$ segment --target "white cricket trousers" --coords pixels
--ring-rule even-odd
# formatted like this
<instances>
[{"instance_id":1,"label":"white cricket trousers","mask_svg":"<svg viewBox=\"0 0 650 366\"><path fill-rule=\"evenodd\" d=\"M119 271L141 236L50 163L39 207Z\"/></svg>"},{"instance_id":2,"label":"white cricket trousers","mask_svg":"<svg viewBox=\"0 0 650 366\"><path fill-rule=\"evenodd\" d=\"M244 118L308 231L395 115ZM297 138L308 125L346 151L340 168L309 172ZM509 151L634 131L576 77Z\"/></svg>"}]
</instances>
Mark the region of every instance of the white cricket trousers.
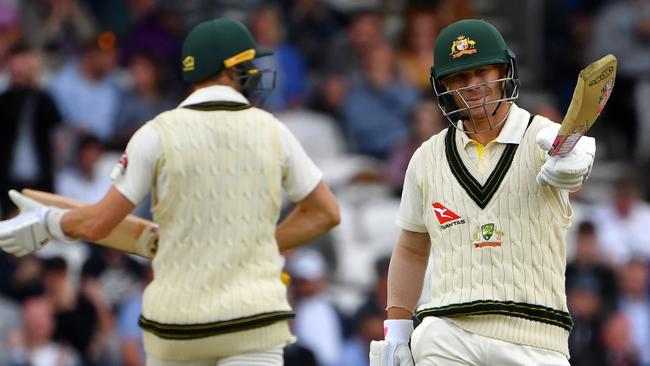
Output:
<instances>
[{"instance_id":1,"label":"white cricket trousers","mask_svg":"<svg viewBox=\"0 0 650 366\"><path fill-rule=\"evenodd\" d=\"M569 366L569 362L564 354L546 349L536 347L521 345L483 336L468 332L448 319L428 316L422 322L414 331L411 338L411 350L416 366L489 366L493 365L506 366Z\"/></svg>"},{"instance_id":2,"label":"white cricket trousers","mask_svg":"<svg viewBox=\"0 0 650 366\"><path fill-rule=\"evenodd\" d=\"M283 347L279 346L263 351L247 353L220 359L209 359L189 361L175 361L161 360L147 354L147 366L283 366Z\"/></svg>"}]
</instances>

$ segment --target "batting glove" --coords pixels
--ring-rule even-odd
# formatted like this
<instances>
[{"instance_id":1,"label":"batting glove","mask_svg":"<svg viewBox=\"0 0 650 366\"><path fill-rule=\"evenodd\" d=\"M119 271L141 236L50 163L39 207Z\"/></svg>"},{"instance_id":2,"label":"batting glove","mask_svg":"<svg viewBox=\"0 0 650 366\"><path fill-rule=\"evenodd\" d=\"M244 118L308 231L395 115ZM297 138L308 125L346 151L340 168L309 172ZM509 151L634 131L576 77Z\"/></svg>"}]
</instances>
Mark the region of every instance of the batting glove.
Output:
<instances>
[{"instance_id":1,"label":"batting glove","mask_svg":"<svg viewBox=\"0 0 650 366\"><path fill-rule=\"evenodd\" d=\"M549 185L559 189L574 191L579 189L590 174L593 165L596 149L594 137L583 136L568 155L564 157L551 156L545 154L546 161L542 167L536 178L538 184L545 186ZM550 150L560 125L553 125L544 128L539 131L536 137L536 142L545 152Z\"/></svg>"},{"instance_id":2,"label":"batting glove","mask_svg":"<svg viewBox=\"0 0 650 366\"><path fill-rule=\"evenodd\" d=\"M53 238L67 241L72 240L63 234L60 225L60 220L67 210L57 208L43 205L21 194L14 190L10 190L9 195L20 211L19 215L9 220L0 221L0 249L6 252L19 256L23 256L33 252L41 248L49 242Z\"/></svg>"},{"instance_id":3,"label":"batting glove","mask_svg":"<svg viewBox=\"0 0 650 366\"><path fill-rule=\"evenodd\" d=\"M408 343L413 329L413 324L412 320L394 319L384 320L385 340L379 341L371 341L369 354L370 366L414 366L414 362L412 356Z\"/></svg>"}]
</instances>

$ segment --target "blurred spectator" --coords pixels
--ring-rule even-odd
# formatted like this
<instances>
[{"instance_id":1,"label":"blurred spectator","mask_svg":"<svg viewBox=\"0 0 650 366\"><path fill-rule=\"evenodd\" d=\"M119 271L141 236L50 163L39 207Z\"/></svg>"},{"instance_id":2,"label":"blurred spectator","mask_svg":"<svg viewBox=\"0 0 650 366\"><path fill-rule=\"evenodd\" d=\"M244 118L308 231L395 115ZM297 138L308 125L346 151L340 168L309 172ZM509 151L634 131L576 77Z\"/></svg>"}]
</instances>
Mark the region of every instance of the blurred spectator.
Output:
<instances>
[{"instance_id":1,"label":"blurred spectator","mask_svg":"<svg viewBox=\"0 0 650 366\"><path fill-rule=\"evenodd\" d=\"M142 336L142 330L138 325L139 318L141 313L142 303L142 291L139 292L128 299L120 306L118 315L117 326L117 335L120 341L121 364L125 366L144 366L146 361L146 356L144 350ZM153 274L151 267L147 266L143 271L143 277L141 283L141 291L151 281Z\"/></svg>"},{"instance_id":2,"label":"blurred spectator","mask_svg":"<svg viewBox=\"0 0 650 366\"><path fill-rule=\"evenodd\" d=\"M369 362L369 345L372 340L382 339L384 337L383 330L383 321L385 317L384 311L379 309L362 308L354 317L356 324L356 329L354 335L344 343L342 349L340 366L368 366Z\"/></svg>"},{"instance_id":3,"label":"blurred spectator","mask_svg":"<svg viewBox=\"0 0 650 366\"><path fill-rule=\"evenodd\" d=\"M325 0L298 0L289 2L287 34L290 42L296 46L304 56L309 70L312 71L322 71L326 60L323 50L328 49L329 44L334 37L342 28L344 20L342 15L335 10Z\"/></svg>"},{"instance_id":4,"label":"blurred spectator","mask_svg":"<svg viewBox=\"0 0 650 366\"><path fill-rule=\"evenodd\" d=\"M344 75L334 72L325 75L319 84L312 93L307 103L309 108L317 112L323 113L331 117L340 125L342 120L342 110L347 98L348 80Z\"/></svg>"},{"instance_id":5,"label":"blurred spectator","mask_svg":"<svg viewBox=\"0 0 650 366\"><path fill-rule=\"evenodd\" d=\"M75 351L62 343L56 342L53 338L53 334L55 327L55 321L51 302L45 297L34 297L27 299L23 304L22 309L23 333L15 335L11 341L12 353L12 359L9 366L73 366L82 365Z\"/></svg>"},{"instance_id":6,"label":"blurred spectator","mask_svg":"<svg viewBox=\"0 0 650 366\"><path fill-rule=\"evenodd\" d=\"M598 351L600 350L599 330L602 325L603 318L606 314L603 311L602 303L604 299L601 296L602 290L597 278L588 274L580 274L573 277L570 286L567 287L567 301L574 325L569 337L569 348L571 365L576 366L590 366L595 364L599 359Z\"/></svg>"},{"instance_id":7,"label":"blurred spectator","mask_svg":"<svg viewBox=\"0 0 650 366\"><path fill-rule=\"evenodd\" d=\"M644 260L650 259L650 238L647 234L647 228L650 221L650 205L642 200L642 188L638 179L633 173L626 173L614 183L615 194L611 202L599 205L594 211L592 221L599 224L596 227L600 249L605 258L615 265L622 265L634 256Z\"/></svg>"},{"instance_id":8,"label":"blurred spectator","mask_svg":"<svg viewBox=\"0 0 650 366\"><path fill-rule=\"evenodd\" d=\"M476 18L477 15L475 11L471 0L439 0L435 7L441 29L454 22L461 19ZM429 5L432 3L428 0L409 0L414 5Z\"/></svg>"},{"instance_id":9,"label":"blurred spectator","mask_svg":"<svg viewBox=\"0 0 650 366\"><path fill-rule=\"evenodd\" d=\"M389 183L396 191L401 192L407 167L413 154L422 143L448 126L447 121L442 115L438 106L434 101L426 99L422 99L414 108L411 114L409 129L409 138L390 151L386 165L385 174Z\"/></svg>"},{"instance_id":10,"label":"blurred spectator","mask_svg":"<svg viewBox=\"0 0 650 366\"><path fill-rule=\"evenodd\" d=\"M260 48L273 51L273 55L254 60L259 69L277 69L274 91L267 96L264 96L264 107L276 111L296 107L302 103L307 94L305 61L296 47L284 41L285 36L283 26L284 22L278 8L271 6L263 6L255 13L252 19L250 29ZM265 78L266 74L261 81L266 85L271 85L272 80ZM272 79L272 74L267 76Z\"/></svg>"},{"instance_id":11,"label":"blurred spectator","mask_svg":"<svg viewBox=\"0 0 650 366\"><path fill-rule=\"evenodd\" d=\"M631 328L632 324L621 313L615 313L608 318L602 328L602 349L599 350L600 357L597 357L593 365L616 366L640 366L639 357L631 338Z\"/></svg>"},{"instance_id":12,"label":"blurred spectator","mask_svg":"<svg viewBox=\"0 0 650 366\"><path fill-rule=\"evenodd\" d=\"M61 171L57 174L55 184L57 193L80 200L87 203L96 203L101 199L111 186L111 181L108 177L97 174L96 166L103 153L103 149L101 141L94 136L90 135L82 136L77 145L77 157L75 160L76 166L73 168L67 168Z\"/></svg>"},{"instance_id":13,"label":"blurred spectator","mask_svg":"<svg viewBox=\"0 0 650 366\"><path fill-rule=\"evenodd\" d=\"M555 0L543 1L544 13L544 40L543 49L548 61L543 71L544 75L541 79L545 87L551 89L553 94L559 96L560 110L566 110L571 100L577 74L588 62L589 46L594 43L592 29L593 15L605 0L575 0L571 1Z\"/></svg>"},{"instance_id":14,"label":"blurred spectator","mask_svg":"<svg viewBox=\"0 0 650 366\"><path fill-rule=\"evenodd\" d=\"M145 52L134 54L129 63L130 76L133 82L132 88L124 94L120 102L113 139L113 143L118 150L123 150L133 133L145 123L163 111L172 109L177 105L175 96L170 94L160 61L152 54Z\"/></svg>"},{"instance_id":15,"label":"blurred spectator","mask_svg":"<svg viewBox=\"0 0 650 366\"><path fill-rule=\"evenodd\" d=\"M347 136L354 152L375 157L381 159L386 159L390 150L408 138L408 116L418 99L418 94L416 90L403 82L397 74L394 50L386 45L369 51L362 74L351 87L344 108L344 120Z\"/></svg>"},{"instance_id":16,"label":"blurred spectator","mask_svg":"<svg viewBox=\"0 0 650 366\"><path fill-rule=\"evenodd\" d=\"M284 366L319 366L319 365L312 351L296 343L294 343L285 347L283 351Z\"/></svg>"},{"instance_id":17,"label":"blurred spectator","mask_svg":"<svg viewBox=\"0 0 650 366\"><path fill-rule=\"evenodd\" d=\"M433 10L415 8L408 11L405 16L405 28L402 33L400 43L399 57L398 58L401 71L405 74L411 84L418 88L421 91L431 95L430 71L433 64L433 49L436 38L440 30L436 14Z\"/></svg>"},{"instance_id":18,"label":"blurred spectator","mask_svg":"<svg viewBox=\"0 0 650 366\"><path fill-rule=\"evenodd\" d=\"M637 149L638 116L637 109L645 108L645 104L635 105L636 100L635 95L639 81L650 77L650 0L623 0L611 2L605 6L595 19L593 36L585 43L592 46L592 58L598 58L612 52L618 59L616 89L603 113L605 120L612 123L600 124L601 128L609 126L607 136L622 134L623 142L604 138L601 143L609 141L608 147L614 152L616 158L630 159L630 152ZM592 6L590 1L588 7Z\"/></svg>"},{"instance_id":19,"label":"blurred spectator","mask_svg":"<svg viewBox=\"0 0 650 366\"><path fill-rule=\"evenodd\" d=\"M30 297L40 294L43 290L42 275L43 271L41 262L36 256L24 256L19 258L13 257L13 260L5 258L6 273L10 276L3 276L0 289L8 298L16 302L21 302Z\"/></svg>"},{"instance_id":20,"label":"blurred spectator","mask_svg":"<svg viewBox=\"0 0 650 366\"><path fill-rule=\"evenodd\" d=\"M322 292L327 284L325 262L320 253L310 249L301 249L295 251L290 258L288 265L289 271L294 280L295 300L295 307L296 316L293 323L294 331L299 343L313 352L320 366L333 366L338 364L341 350L342 338L340 319L335 308L329 300L325 298Z\"/></svg>"},{"instance_id":21,"label":"blurred spectator","mask_svg":"<svg viewBox=\"0 0 650 366\"><path fill-rule=\"evenodd\" d=\"M92 17L83 4L76 0L22 0L21 5L21 16L24 29L31 30L24 32L25 41L32 47L42 50L47 54L46 61L54 68L58 68L68 56L77 52L80 46L92 40L97 31L97 27Z\"/></svg>"},{"instance_id":22,"label":"blurred spectator","mask_svg":"<svg viewBox=\"0 0 650 366\"><path fill-rule=\"evenodd\" d=\"M43 261L44 265L43 281L45 286L45 295L53 305L56 322L56 328L54 332L54 339L60 342L68 344L77 350L85 365L91 365L100 362L108 357L106 353L106 336L110 329L110 311L102 297L101 291L95 282L86 278L82 278L81 291L77 293L72 284L66 263L61 257L54 257Z\"/></svg>"},{"instance_id":23,"label":"blurred spectator","mask_svg":"<svg viewBox=\"0 0 650 366\"><path fill-rule=\"evenodd\" d=\"M365 301L356 312L366 314L371 314L375 312L384 312L387 306L387 286L388 272L390 261L390 256L383 256L376 259L374 264L375 278L374 286L372 288L371 292L366 295Z\"/></svg>"},{"instance_id":24,"label":"blurred spectator","mask_svg":"<svg viewBox=\"0 0 650 366\"><path fill-rule=\"evenodd\" d=\"M327 56L326 70L329 72L335 72L351 77L361 70L361 65L373 50L382 47L387 43L384 34L384 20L381 14L372 10L360 10L350 16L351 20L345 32L332 41L332 43L326 54Z\"/></svg>"},{"instance_id":25,"label":"blurred spectator","mask_svg":"<svg viewBox=\"0 0 650 366\"><path fill-rule=\"evenodd\" d=\"M635 325L630 330L631 341L634 345L642 365L650 365L650 301L648 297L648 271L647 264L643 261L637 259L633 259L622 269L620 278L621 296L619 302L619 308L621 312L627 319L629 323Z\"/></svg>"},{"instance_id":26,"label":"blurred spectator","mask_svg":"<svg viewBox=\"0 0 650 366\"><path fill-rule=\"evenodd\" d=\"M119 97L120 93L117 87L111 80L109 74L114 70L116 55L114 35L103 33L96 39L86 44L79 59L70 60L51 80L50 90L63 116L64 123L78 133L91 133L104 141L110 138L114 129L114 122L119 106Z\"/></svg>"},{"instance_id":27,"label":"blurred spectator","mask_svg":"<svg viewBox=\"0 0 650 366\"><path fill-rule=\"evenodd\" d=\"M131 257L119 251L97 246L92 246L93 251L91 255L83 266L82 272L85 277L95 279L102 289L107 303L112 309L117 309L126 301L138 293L142 291L141 284L141 279L143 275L143 267Z\"/></svg>"},{"instance_id":28,"label":"blurred spectator","mask_svg":"<svg viewBox=\"0 0 650 366\"><path fill-rule=\"evenodd\" d=\"M10 338L14 338L16 333L22 328L20 317L21 313L20 308L17 303L7 298L0 294L0 365L8 365L10 360L11 353L8 346Z\"/></svg>"},{"instance_id":29,"label":"blurred spectator","mask_svg":"<svg viewBox=\"0 0 650 366\"><path fill-rule=\"evenodd\" d=\"M3 210L1 215L6 216L8 208L13 206L5 193L11 188L19 190L26 187L48 191L52 191L53 185L53 149L51 141L55 129L61 118L58 110L49 94L40 89L36 83L39 73L39 59L35 52L23 46L18 46L11 51L8 64L11 81L9 89L0 95L0 119L4 125L3 132L0 139L0 185L0 203Z\"/></svg>"},{"instance_id":30,"label":"blurred spectator","mask_svg":"<svg viewBox=\"0 0 650 366\"><path fill-rule=\"evenodd\" d=\"M576 240L576 252L575 259L568 264L566 270L566 287L568 291L588 277L598 285L598 295L603 302L605 311L610 311L615 309L618 290L615 273L611 268L605 265L598 250L598 240L595 225L589 221L579 223L578 226Z\"/></svg>"},{"instance_id":31,"label":"blurred spectator","mask_svg":"<svg viewBox=\"0 0 650 366\"><path fill-rule=\"evenodd\" d=\"M180 41L179 34L182 33L181 23L175 14L165 10L159 5L157 0L128 0L127 3L130 11L127 17L131 18L131 27L127 34L122 38L121 57L122 63L127 63L134 55L144 51L154 55L166 65L174 65L173 70L176 70L180 54Z\"/></svg>"},{"instance_id":32,"label":"blurred spectator","mask_svg":"<svg viewBox=\"0 0 650 366\"><path fill-rule=\"evenodd\" d=\"M17 8L17 4L6 2L0 2L0 85L0 92L4 92L9 86L10 81L8 73L4 69L7 64L7 58L10 52L20 41L22 35L22 31L20 25L20 20Z\"/></svg>"}]
</instances>

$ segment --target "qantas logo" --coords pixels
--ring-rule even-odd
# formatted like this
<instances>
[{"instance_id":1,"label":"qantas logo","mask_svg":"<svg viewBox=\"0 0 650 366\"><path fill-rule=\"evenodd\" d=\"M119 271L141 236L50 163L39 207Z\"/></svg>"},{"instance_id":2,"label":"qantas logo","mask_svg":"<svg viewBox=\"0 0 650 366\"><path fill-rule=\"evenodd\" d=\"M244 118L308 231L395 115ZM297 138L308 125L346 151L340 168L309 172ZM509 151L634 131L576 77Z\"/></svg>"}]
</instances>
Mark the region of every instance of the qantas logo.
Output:
<instances>
[{"instance_id":1,"label":"qantas logo","mask_svg":"<svg viewBox=\"0 0 650 366\"><path fill-rule=\"evenodd\" d=\"M465 219L464 219L449 209L438 202L434 202L432 205L433 210L436 217L441 226L441 229L445 229L452 226L465 223Z\"/></svg>"}]
</instances>

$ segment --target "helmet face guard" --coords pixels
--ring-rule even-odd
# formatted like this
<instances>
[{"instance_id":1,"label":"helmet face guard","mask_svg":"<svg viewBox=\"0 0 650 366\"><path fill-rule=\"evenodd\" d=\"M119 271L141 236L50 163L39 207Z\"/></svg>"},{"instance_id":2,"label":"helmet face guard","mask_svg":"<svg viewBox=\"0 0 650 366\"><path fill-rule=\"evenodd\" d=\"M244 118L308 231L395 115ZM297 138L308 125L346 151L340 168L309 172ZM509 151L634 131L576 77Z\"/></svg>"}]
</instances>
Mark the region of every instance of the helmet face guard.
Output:
<instances>
[{"instance_id":1,"label":"helmet face guard","mask_svg":"<svg viewBox=\"0 0 650 366\"><path fill-rule=\"evenodd\" d=\"M476 133L489 131L499 127L505 122L509 113L510 105L519 97L519 80L516 68L516 60L511 56L508 64L506 76L502 78L451 90L447 90L440 78L436 79L433 75L429 78L437 98L438 105L443 114L455 128L463 130L470 133ZM471 106L465 99L462 94L464 90L480 88L484 90L482 103ZM476 109L482 109L488 122L488 128L479 129L475 119L471 113ZM487 100L488 91L489 87L496 84L500 84L502 92L501 97L495 100ZM493 120L496 110L501 107L502 102L508 104L508 114L500 121ZM494 112L488 112L488 106L496 105ZM462 105L457 105L454 95L461 101ZM465 120L471 122L469 125L462 125Z\"/></svg>"},{"instance_id":2,"label":"helmet face guard","mask_svg":"<svg viewBox=\"0 0 650 366\"><path fill-rule=\"evenodd\" d=\"M276 76L276 70L272 69L258 69L252 61L245 61L229 68L234 72L233 79L237 81L240 85L242 94L254 105L261 105L275 88Z\"/></svg>"}]
</instances>

